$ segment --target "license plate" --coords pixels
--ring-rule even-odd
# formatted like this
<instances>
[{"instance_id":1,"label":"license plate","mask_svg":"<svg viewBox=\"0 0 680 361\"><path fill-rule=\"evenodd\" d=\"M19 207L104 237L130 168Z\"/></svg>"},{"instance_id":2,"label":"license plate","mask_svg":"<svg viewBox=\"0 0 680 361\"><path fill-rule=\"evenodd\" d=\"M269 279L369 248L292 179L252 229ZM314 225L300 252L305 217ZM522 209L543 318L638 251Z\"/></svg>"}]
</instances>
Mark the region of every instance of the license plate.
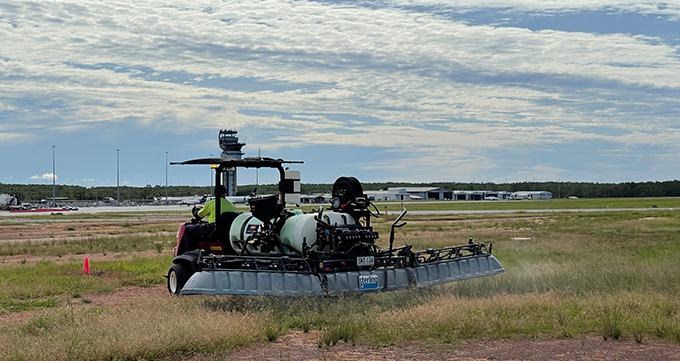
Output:
<instances>
[{"instance_id":1,"label":"license plate","mask_svg":"<svg viewBox=\"0 0 680 361\"><path fill-rule=\"evenodd\" d=\"M378 289L378 283L379 279L377 275L360 275L359 278L359 290L371 290Z\"/></svg>"},{"instance_id":2,"label":"license plate","mask_svg":"<svg viewBox=\"0 0 680 361\"><path fill-rule=\"evenodd\" d=\"M362 257L357 257L357 266L373 266L374 264L374 256L366 256Z\"/></svg>"}]
</instances>

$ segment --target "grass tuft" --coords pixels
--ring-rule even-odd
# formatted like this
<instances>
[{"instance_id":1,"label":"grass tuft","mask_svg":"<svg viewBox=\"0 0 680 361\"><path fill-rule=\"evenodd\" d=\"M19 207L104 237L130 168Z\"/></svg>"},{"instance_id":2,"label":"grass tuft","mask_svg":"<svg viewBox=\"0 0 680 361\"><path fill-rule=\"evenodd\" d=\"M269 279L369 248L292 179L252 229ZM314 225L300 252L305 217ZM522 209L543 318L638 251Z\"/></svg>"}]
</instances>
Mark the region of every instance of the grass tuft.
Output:
<instances>
[{"instance_id":1,"label":"grass tuft","mask_svg":"<svg viewBox=\"0 0 680 361\"><path fill-rule=\"evenodd\" d=\"M351 342L354 347L360 329L358 321L350 318L340 319L337 323L323 327L318 343L319 347L325 346L328 347L334 345L340 341Z\"/></svg>"},{"instance_id":2,"label":"grass tuft","mask_svg":"<svg viewBox=\"0 0 680 361\"><path fill-rule=\"evenodd\" d=\"M312 328L312 322L311 318L309 314L304 314L303 316L297 317L299 316L294 316L292 317L290 327L295 329L299 329L306 333L310 331Z\"/></svg>"},{"instance_id":3,"label":"grass tuft","mask_svg":"<svg viewBox=\"0 0 680 361\"><path fill-rule=\"evenodd\" d=\"M59 327L64 324L65 320L63 315L53 315L43 314L38 317L34 319L23 325L19 328L21 332L29 336L38 336L42 334L46 334L52 332Z\"/></svg>"},{"instance_id":4,"label":"grass tuft","mask_svg":"<svg viewBox=\"0 0 680 361\"><path fill-rule=\"evenodd\" d=\"M622 319L618 312L617 308L612 308L605 306L602 310L601 314L600 325L600 334L605 341L611 338L617 340L622 336L622 326L621 328Z\"/></svg>"}]
</instances>

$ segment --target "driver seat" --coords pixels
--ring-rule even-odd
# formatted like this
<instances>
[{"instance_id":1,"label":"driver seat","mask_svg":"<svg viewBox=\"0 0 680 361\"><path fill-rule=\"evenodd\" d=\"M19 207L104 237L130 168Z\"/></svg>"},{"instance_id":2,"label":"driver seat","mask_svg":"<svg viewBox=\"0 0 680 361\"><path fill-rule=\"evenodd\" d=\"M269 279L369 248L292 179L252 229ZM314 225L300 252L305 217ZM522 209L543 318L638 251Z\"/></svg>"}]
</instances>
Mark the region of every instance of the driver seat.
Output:
<instances>
[{"instance_id":1,"label":"driver seat","mask_svg":"<svg viewBox=\"0 0 680 361\"><path fill-rule=\"evenodd\" d=\"M217 255L232 254L236 254L232 248L229 238L230 229L233 222L239 214L238 212L222 212L219 217L220 229L218 234L217 229L205 238L199 241L199 248L203 249L210 253Z\"/></svg>"}]
</instances>

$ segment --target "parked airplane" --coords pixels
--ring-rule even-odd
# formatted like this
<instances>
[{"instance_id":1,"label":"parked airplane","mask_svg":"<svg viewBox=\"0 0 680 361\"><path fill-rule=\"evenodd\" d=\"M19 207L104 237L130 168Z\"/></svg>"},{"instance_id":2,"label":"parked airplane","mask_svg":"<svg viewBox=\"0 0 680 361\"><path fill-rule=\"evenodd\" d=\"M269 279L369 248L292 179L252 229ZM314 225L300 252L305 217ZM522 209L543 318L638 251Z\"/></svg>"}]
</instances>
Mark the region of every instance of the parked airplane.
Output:
<instances>
[{"instance_id":1,"label":"parked airplane","mask_svg":"<svg viewBox=\"0 0 680 361\"><path fill-rule=\"evenodd\" d=\"M245 196L227 196L226 199L235 204L238 203L246 203L250 200L258 197L257 192L257 186L249 195ZM181 200L177 205L185 205L189 206L194 205L199 205L203 204L207 201L214 199L214 197L205 195L201 199L195 200Z\"/></svg>"},{"instance_id":2,"label":"parked airplane","mask_svg":"<svg viewBox=\"0 0 680 361\"><path fill-rule=\"evenodd\" d=\"M252 190L252 191L249 195L245 196L227 196L226 199L235 204L238 203L246 203L252 199L257 198L258 198L257 191L257 187Z\"/></svg>"},{"instance_id":3,"label":"parked airplane","mask_svg":"<svg viewBox=\"0 0 680 361\"><path fill-rule=\"evenodd\" d=\"M207 195L204 195L201 199L195 200L180 200L182 201L178 202L178 205L186 205L188 206L200 204L204 204L207 200L209 200Z\"/></svg>"}]
</instances>

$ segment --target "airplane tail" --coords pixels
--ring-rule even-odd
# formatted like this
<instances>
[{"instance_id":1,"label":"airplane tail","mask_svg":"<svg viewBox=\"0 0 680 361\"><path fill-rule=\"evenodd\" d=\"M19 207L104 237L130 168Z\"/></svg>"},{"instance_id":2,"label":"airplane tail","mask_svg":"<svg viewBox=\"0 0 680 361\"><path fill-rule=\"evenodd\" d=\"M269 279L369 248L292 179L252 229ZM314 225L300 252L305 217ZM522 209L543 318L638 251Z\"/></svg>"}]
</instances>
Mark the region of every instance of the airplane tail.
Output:
<instances>
[{"instance_id":1,"label":"airplane tail","mask_svg":"<svg viewBox=\"0 0 680 361\"><path fill-rule=\"evenodd\" d=\"M258 196L257 195L257 189L259 188L255 187L252 191L250 195L252 197Z\"/></svg>"}]
</instances>

